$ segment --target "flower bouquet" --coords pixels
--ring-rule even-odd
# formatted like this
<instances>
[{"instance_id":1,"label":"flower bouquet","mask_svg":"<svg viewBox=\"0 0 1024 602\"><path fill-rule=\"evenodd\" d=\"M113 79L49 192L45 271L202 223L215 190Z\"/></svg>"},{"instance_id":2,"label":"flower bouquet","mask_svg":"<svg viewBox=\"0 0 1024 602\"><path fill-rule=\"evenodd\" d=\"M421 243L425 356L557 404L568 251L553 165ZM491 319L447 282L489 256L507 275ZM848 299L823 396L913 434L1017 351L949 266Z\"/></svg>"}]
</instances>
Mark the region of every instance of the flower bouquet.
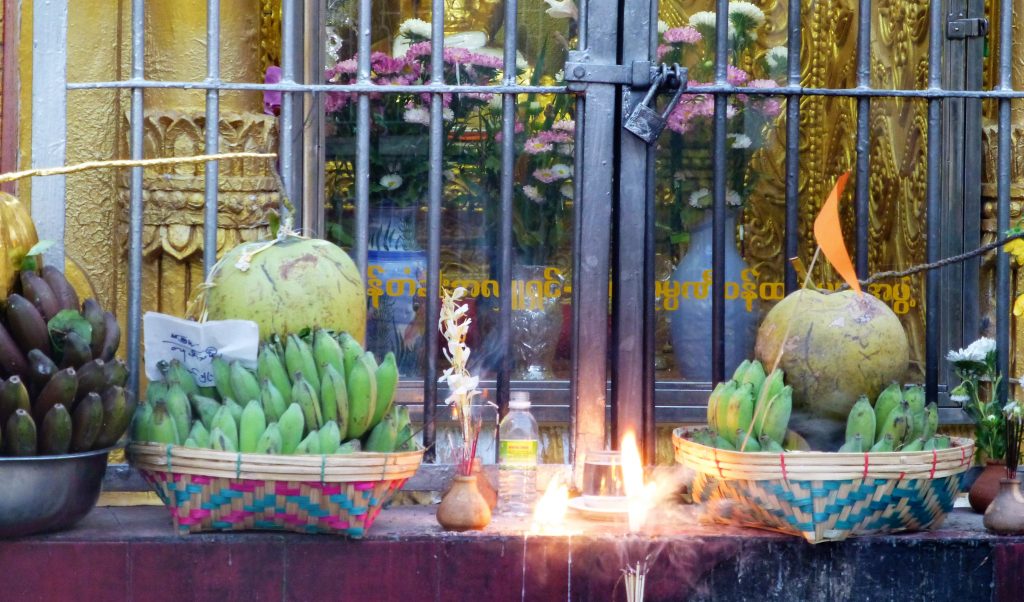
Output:
<instances>
[{"instance_id":1,"label":"flower bouquet","mask_svg":"<svg viewBox=\"0 0 1024 602\"><path fill-rule=\"evenodd\" d=\"M430 165L427 159L431 98L429 93L371 94L370 149L370 191L373 198L384 199L397 206L418 205L423 201L429 181L428 174ZM431 83L430 41L416 41L410 45L403 55L393 57L381 52L371 54L371 80L377 85L418 85ZM342 143L332 151L336 157L346 159L342 179L354 182L354 145L357 123L356 95L348 92L332 92L327 95L326 109L330 134ZM445 48L443 52L444 70L444 84L483 84L494 80L502 65L500 58L459 48ZM470 125L470 117L491 101L491 94L448 94L443 95L443 130L446 138L458 137L459 133ZM328 82L343 85L357 83L358 56L337 62L325 75ZM407 35L416 36L414 28Z\"/></svg>"},{"instance_id":2,"label":"flower bouquet","mask_svg":"<svg viewBox=\"0 0 1024 602\"><path fill-rule=\"evenodd\" d=\"M658 161L659 181L665 188L661 196L670 198L672 230L690 225L704 217L705 210L711 206L711 159L714 125L714 96L709 94L684 94L668 117L668 136L663 137ZM781 100L767 96L739 94L726 96L727 132L726 151L727 205L739 208L749 195L756 176L748 168L752 157L763 145L768 126L781 112ZM764 88L777 87L784 76L787 61L787 48L779 46L764 51L757 43L759 30L765 23L765 14L750 2L730 2L729 7L729 50L727 70L727 82L735 87ZM690 87L709 85L715 81L716 13L704 11L691 14L687 24L675 27L659 23L661 42L657 50L658 61L667 64L677 63L688 69ZM681 242L686 234L675 233L672 242Z\"/></svg>"},{"instance_id":3,"label":"flower bouquet","mask_svg":"<svg viewBox=\"0 0 1024 602\"><path fill-rule=\"evenodd\" d=\"M948 351L947 360L953 364L954 372L962 382L950 391L950 400L962 404L965 411L975 423L975 442L978 452L977 456L979 463L984 460L1002 461L1005 457L1007 446L1005 435L1005 420L1002 405L998 398L998 392L1003 378L996 367L996 343L992 338L982 337L973 342L966 348Z\"/></svg>"}]
</instances>

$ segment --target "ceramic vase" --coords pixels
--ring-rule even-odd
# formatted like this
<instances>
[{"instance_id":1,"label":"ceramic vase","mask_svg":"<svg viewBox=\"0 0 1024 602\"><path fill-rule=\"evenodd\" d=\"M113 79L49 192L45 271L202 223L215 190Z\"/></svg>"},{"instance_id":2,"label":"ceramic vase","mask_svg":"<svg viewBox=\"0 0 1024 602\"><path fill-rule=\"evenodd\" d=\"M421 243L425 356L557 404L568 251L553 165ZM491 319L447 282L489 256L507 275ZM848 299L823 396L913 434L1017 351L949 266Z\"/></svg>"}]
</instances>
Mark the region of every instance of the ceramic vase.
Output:
<instances>
[{"instance_id":1,"label":"ceramic vase","mask_svg":"<svg viewBox=\"0 0 1024 602\"><path fill-rule=\"evenodd\" d=\"M426 251L421 248L416 237L418 206L401 207L386 204L371 212L367 257L367 286L371 299L367 317L367 347L382 357L388 351L394 351L401 377L418 377L421 373L422 352L425 343L424 326L425 299L418 294L421 281L426 278Z\"/></svg>"},{"instance_id":2,"label":"ceramic vase","mask_svg":"<svg viewBox=\"0 0 1024 602\"><path fill-rule=\"evenodd\" d=\"M493 511L497 505L498 495L497 491L491 483L487 476L483 472L481 459L478 457L473 459L472 474L477 480L477 486L478 490L487 503L490 510Z\"/></svg>"},{"instance_id":3,"label":"ceramic vase","mask_svg":"<svg viewBox=\"0 0 1024 602\"><path fill-rule=\"evenodd\" d=\"M551 380L554 376L551 369L557 349L564 319L561 298L563 282L554 269L541 265L518 265L513 268L512 313L512 332L514 344L514 378L522 380Z\"/></svg>"},{"instance_id":4,"label":"ceramic vase","mask_svg":"<svg viewBox=\"0 0 1024 602\"><path fill-rule=\"evenodd\" d=\"M671 276L671 282L679 287L678 308L670 312L670 327L676 367L681 377L688 381L710 382L712 377L711 335L712 291L712 252L714 235L711 210L704 219L690 231L690 241L688 249ZM756 279L736 247L735 238L737 216L735 211L727 211L725 255L725 337L726 375L730 374L746 358L752 357L758 323L759 311Z\"/></svg>"},{"instance_id":5,"label":"ceramic vase","mask_svg":"<svg viewBox=\"0 0 1024 602\"><path fill-rule=\"evenodd\" d=\"M491 510L488 503L479 490L476 476L456 475L453 480L452 485L438 507L436 516L439 524L447 530L456 531L479 530L487 526L491 520Z\"/></svg>"},{"instance_id":6,"label":"ceramic vase","mask_svg":"<svg viewBox=\"0 0 1024 602\"><path fill-rule=\"evenodd\" d=\"M1006 465L1001 461L988 460L984 469L970 488L968 498L972 509L978 513L984 513L999 491L1000 480L1006 477Z\"/></svg>"},{"instance_id":7,"label":"ceramic vase","mask_svg":"<svg viewBox=\"0 0 1024 602\"><path fill-rule=\"evenodd\" d=\"M1015 535L1024 534L1024 493L1022 493L1020 480L1004 478L999 481L999 491L985 512L983 519L983 524L988 531L1001 535Z\"/></svg>"}]
</instances>

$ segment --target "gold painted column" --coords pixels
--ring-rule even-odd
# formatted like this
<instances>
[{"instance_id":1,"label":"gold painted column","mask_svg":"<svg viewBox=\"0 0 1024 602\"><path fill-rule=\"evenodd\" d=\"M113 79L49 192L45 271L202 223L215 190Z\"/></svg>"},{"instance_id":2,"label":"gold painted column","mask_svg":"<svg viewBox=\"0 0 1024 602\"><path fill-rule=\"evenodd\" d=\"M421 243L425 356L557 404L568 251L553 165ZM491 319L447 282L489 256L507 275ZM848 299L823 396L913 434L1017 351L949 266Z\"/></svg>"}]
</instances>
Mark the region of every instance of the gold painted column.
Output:
<instances>
[{"instance_id":1,"label":"gold painted column","mask_svg":"<svg viewBox=\"0 0 1024 602\"><path fill-rule=\"evenodd\" d=\"M147 169L144 176L143 308L182 316L203 278L203 253L204 163ZM206 78L206 0L147 3L145 70L147 79L166 81L200 81ZM218 253L267 235L267 212L277 207L280 198L271 160L222 161L219 170L218 225ZM145 90L144 153L147 158L197 155L205 153L205 90ZM220 46L222 80L232 82L259 82L263 80L260 43L261 7L260 0L233 0L222 3ZM219 152L273 152L277 146L276 118L263 113L261 92L224 91L220 98ZM121 249L127 249L129 202L129 172L120 176L118 191ZM125 110L121 144L127 157L129 132ZM120 278L118 300L126 304L126 278Z\"/></svg>"}]
</instances>

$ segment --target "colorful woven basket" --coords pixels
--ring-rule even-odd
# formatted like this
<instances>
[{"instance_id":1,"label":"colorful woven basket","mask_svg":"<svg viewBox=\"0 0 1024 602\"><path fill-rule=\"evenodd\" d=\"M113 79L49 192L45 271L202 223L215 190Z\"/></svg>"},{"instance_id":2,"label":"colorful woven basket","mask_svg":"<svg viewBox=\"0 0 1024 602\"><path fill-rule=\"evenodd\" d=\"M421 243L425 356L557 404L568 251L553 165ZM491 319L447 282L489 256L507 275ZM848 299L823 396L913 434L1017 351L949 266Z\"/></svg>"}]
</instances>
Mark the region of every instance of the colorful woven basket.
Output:
<instances>
[{"instance_id":1,"label":"colorful woven basket","mask_svg":"<svg viewBox=\"0 0 1024 602\"><path fill-rule=\"evenodd\" d=\"M851 453L800 452L774 453L745 453L711 448L685 438L685 429L676 429L673 433L676 462L696 471L691 487L694 500L707 504L708 516L716 522L774 530L802 536L810 542L839 541L852 536L928 529L939 526L953 506L962 475L972 464L975 443L970 439L953 438L953 447L943 450L915 452Z\"/></svg>"},{"instance_id":2,"label":"colorful woven basket","mask_svg":"<svg viewBox=\"0 0 1024 602\"><path fill-rule=\"evenodd\" d=\"M181 534L217 530L248 530L259 529L338 534L359 539L367 532L385 504L416 471L422 460L423 451L392 453L362 453L320 456L307 455L287 456L236 453L151 444L131 444L128 449L129 459L169 508L176 530Z\"/></svg>"}]
</instances>

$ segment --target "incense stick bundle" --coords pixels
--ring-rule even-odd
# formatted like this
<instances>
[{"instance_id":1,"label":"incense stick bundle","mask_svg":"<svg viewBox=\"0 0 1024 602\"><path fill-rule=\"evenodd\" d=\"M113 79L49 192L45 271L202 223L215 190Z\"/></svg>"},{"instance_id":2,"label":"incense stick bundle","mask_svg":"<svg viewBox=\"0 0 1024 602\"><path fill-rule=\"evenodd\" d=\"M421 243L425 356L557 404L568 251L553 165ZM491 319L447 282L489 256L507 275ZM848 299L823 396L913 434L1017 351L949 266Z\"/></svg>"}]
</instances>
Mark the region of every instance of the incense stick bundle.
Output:
<instances>
[{"instance_id":1,"label":"incense stick bundle","mask_svg":"<svg viewBox=\"0 0 1024 602\"><path fill-rule=\"evenodd\" d=\"M1007 446L1006 455L1006 463L1007 477L1010 479L1015 479L1020 460L1022 448L1021 440L1022 430L1022 420L1021 416L1014 413L1009 413L1006 417L1005 423L1006 439Z\"/></svg>"}]
</instances>

